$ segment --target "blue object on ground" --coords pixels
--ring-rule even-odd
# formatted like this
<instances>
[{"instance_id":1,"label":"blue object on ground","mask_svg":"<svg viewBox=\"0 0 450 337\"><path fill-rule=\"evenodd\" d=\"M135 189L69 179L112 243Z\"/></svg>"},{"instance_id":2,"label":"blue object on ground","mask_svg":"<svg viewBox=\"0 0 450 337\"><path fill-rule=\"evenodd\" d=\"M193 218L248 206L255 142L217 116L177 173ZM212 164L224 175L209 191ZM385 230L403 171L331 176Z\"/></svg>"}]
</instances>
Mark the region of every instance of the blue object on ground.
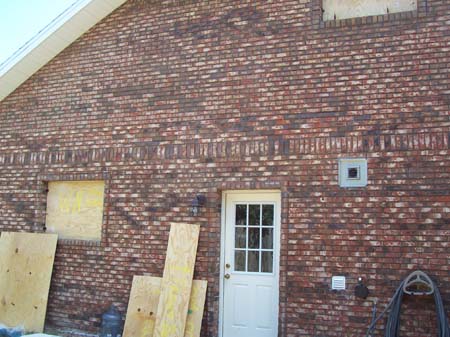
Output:
<instances>
[{"instance_id":1,"label":"blue object on ground","mask_svg":"<svg viewBox=\"0 0 450 337\"><path fill-rule=\"evenodd\" d=\"M8 328L0 325L0 337L19 337L23 336L23 330L19 328Z\"/></svg>"},{"instance_id":2,"label":"blue object on ground","mask_svg":"<svg viewBox=\"0 0 450 337\"><path fill-rule=\"evenodd\" d=\"M122 318L118 310L112 304L108 311L103 314L102 317L101 330L100 337L120 337L122 333Z\"/></svg>"}]
</instances>

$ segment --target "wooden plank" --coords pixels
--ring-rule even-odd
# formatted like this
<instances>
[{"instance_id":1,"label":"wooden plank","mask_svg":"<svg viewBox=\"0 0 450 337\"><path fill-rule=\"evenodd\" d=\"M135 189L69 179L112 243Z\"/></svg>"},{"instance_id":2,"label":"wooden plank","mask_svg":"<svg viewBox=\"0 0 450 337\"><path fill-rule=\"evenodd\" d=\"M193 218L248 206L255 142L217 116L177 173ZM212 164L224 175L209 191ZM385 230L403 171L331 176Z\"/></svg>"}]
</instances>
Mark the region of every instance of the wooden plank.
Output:
<instances>
[{"instance_id":1,"label":"wooden plank","mask_svg":"<svg viewBox=\"0 0 450 337\"><path fill-rule=\"evenodd\" d=\"M46 222L47 232L58 233L60 238L67 239L94 240L100 240L103 220L103 210L105 181L55 181L48 184L49 191L47 197L47 209Z\"/></svg>"},{"instance_id":2,"label":"wooden plank","mask_svg":"<svg viewBox=\"0 0 450 337\"><path fill-rule=\"evenodd\" d=\"M130 296L124 329L123 333L123 337L152 337L153 335L155 324L155 319L160 296L161 278L148 276L134 276Z\"/></svg>"},{"instance_id":3,"label":"wooden plank","mask_svg":"<svg viewBox=\"0 0 450 337\"><path fill-rule=\"evenodd\" d=\"M160 297L157 311L154 337L183 337L185 328L193 277L200 227L199 225L181 224L172 224L170 232Z\"/></svg>"},{"instance_id":4,"label":"wooden plank","mask_svg":"<svg viewBox=\"0 0 450 337\"><path fill-rule=\"evenodd\" d=\"M339 0L322 0L322 7L324 11L323 18L324 21L333 20L336 16L336 20L359 17L378 15L384 15L390 13L404 12L417 10L417 0Z\"/></svg>"},{"instance_id":5,"label":"wooden plank","mask_svg":"<svg viewBox=\"0 0 450 337\"><path fill-rule=\"evenodd\" d=\"M0 316L2 323L12 327L23 326L27 332L43 332L49 290L57 241L57 234L13 233L3 232L0 237Z\"/></svg>"},{"instance_id":6,"label":"wooden plank","mask_svg":"<svg viewBox=\"0 0 450 337\"><path fill-rule=\"evenodd\" d=\"M193 280L192 288L189 306L185 330L184 337L200 337L205 302L207 290L207 281L201 280Z\"/></svg>"},{"instance_id":7,"label":"wooden plank","mask_svg":"<svg viewBox=\"0 0 450 337\"><path fill-rule=\"evenodd\" d=\"M157 310L160 294L161 278L148 276L134 276L133 281L124 329L123 337L153 337L155 322L155 314ZM199 337L200 334L207 288L207 281L194 280L192 286L184 337Z\"/></svg>"}]
</instances>

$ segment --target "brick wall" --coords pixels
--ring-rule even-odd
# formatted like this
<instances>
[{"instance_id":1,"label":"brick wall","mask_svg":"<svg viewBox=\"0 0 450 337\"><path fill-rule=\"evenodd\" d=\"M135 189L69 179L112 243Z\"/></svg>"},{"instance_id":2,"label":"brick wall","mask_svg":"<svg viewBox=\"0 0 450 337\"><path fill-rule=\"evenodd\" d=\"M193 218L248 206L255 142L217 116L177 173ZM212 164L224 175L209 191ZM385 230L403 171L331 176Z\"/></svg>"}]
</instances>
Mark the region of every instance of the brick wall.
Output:
<instances>
[{"instance_id":1,"label":"brick wall","mask_svg":"<svg viewBox=\"0 0 450 337\"><path fill-rule=\"evenodd\" d=\"M231 189L280 189L282 193L282 250L280 284L280 336L362 336L371 320L372 301L377 298L379 310L383 309L401 280L412 270L422 269L438 282L448 311L450 311L449 240L450 229L449 84L450 3L445 0L420 1L418 12L327 23L320 22L320 0L246 1L129 1L79 39L0 103L0 229L14 231L42 231L45 214L45 181L60 180L105 179L106 187L102 242L59 241L46 322L53 326L98 331L101 313L113 302L125 313L133 274L162 275L170 222L200 223L202 227L195 277L210 281L202 336L218 336L221 191ZM435 335L434 305L429 299L406 299L401 336L421 337ZM365 188L343 189L337 185L338 158L367 157L369 185ZM207 195L207 205L198 218L189 217L189 204L196 193ZM349 290L337 293L330 291L331 275L347 275ZM361 275L372 293L367 300L356 299L352 290Z\"/></svg>"}]
</instances>

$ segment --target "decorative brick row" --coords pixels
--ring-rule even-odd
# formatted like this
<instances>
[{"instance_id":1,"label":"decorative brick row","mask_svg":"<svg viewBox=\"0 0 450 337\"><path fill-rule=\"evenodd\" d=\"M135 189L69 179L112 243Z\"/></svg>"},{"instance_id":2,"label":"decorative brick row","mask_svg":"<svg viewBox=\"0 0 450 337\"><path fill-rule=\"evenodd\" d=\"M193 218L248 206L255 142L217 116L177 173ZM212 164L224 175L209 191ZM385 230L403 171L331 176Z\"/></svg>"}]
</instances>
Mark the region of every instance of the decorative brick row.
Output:
<instances>
[{"instance_id":1,"label":"decorative brick row","mask_svg":"<svg viewBox=\"0 0 450 337\"><path fill-rule=\"evenodd\" d=\"M119 147L82 149L73 150L11 153L0 153L0 165L13 165L18 164L22 165L99 162L121 162L125 161L142 162L158 159L202 159L229 158L241 158L255 156L261 157L310 155L323 154L346 154L372 152L441 150L448 150L450 133L419 133L412 134L342 137L316 138L302 138L298 139L292 138L274 137L270 139L250 141L202 142L179 144L124 145Z\"/></svg>"}]
</instances>

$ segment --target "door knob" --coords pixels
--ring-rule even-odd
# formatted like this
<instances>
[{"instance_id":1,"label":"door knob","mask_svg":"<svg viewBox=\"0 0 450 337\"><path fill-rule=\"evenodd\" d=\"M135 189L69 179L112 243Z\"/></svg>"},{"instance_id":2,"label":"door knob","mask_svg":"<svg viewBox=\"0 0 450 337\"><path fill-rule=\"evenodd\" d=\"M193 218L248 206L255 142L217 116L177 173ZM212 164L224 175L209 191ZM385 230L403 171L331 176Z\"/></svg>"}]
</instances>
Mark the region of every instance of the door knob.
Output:
<instances>
[{"instance_id":1,"label":"door knob","mask_svg":"<svg viewBox=\"0 0 450 337\"><path fill-rule=\"evenodd\" d=\"M230 279L230 274L225 274L224 277L226 279Z\"/></svg>"}]
</instances>

